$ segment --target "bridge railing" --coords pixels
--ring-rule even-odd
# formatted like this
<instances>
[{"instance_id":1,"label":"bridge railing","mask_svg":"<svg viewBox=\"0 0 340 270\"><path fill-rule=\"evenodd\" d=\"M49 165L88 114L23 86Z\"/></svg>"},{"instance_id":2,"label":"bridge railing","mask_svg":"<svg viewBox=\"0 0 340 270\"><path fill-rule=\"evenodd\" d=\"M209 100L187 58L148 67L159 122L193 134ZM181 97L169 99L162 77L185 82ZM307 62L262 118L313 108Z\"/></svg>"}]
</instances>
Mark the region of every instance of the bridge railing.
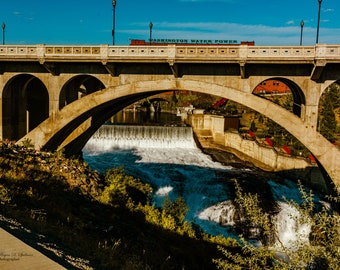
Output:
<instances>
[{"instance_id":1,"label":"bridge railing","mask_svg":"<svg viewBox=\"0 0 340 270\"><path fill-rule=\"evenodd\" d=\"M0 46L0 57L2 58L9 57L13 57L30 56L36 58L37 54L37 46L31 45L32 46L26 45L13 45L7 46L9 45L2 45L4 46Z\"/></svg>"},{"instance_id":2,"label":"bridge railing","mask_svg":"<svg viewBox=\"0 0 340 270\"><path fill-rule=\"evenodd\" d=\"M280 47L266 46L263 46L259 47L249 48L247 51L247 57L251 58L252 57L305 57L314 57L316 51L314 46L307 46L285 47Z\"/></svg>"},{"instance_id":3,"label":"bridge railing","mask_svg":"<svg viewBox=\"0 0 340 270\"><path fill-rule=\"evenodd\" d=\"M64 60L76 61L79 59L90 61L117 60L119 61L140 59L145 61L150 60L160 60L165 61L172 59L182 61L195 59L195 61L224 60L231 59L235 61L242 60L265 60L271 59L279 61L283 60L307 60L322 59L339 62L340 60L340 45L317 44L316 46L251 46L243 45L237 46L231 45L216 45L204 46L200 45L194 46L175 45L161 46L116 46L100 45L96 46L66 45L0 45L0 60L14 61L18 60L27 61L34 59L40 61L43 59L54 61L66 61Z\"/></svg>"}]
</instances>

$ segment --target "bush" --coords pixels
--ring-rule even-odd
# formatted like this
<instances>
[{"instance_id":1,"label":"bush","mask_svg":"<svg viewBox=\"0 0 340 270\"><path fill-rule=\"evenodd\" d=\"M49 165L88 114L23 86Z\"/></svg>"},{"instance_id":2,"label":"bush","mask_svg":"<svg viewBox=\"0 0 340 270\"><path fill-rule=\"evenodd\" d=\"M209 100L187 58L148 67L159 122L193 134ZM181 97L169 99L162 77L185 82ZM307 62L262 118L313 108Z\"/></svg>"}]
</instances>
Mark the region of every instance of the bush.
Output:
<instances>
[{"instance_id":1,"label":"bush","mask_svg":"<svg viewBox=\"0 0 340 270\"><path fill-rule=\"evenodd\" d=\"M308 220L312 227L309 244L297 241L294 249L290 249L282 247L282 251L279 255L271 246L265 243L262 247L256 247L248 242L241 236L240 246L242 247L242 251L238 254L233 253L221 246L218 248L224 253L224 258L220 258L213 260L218 269L311 269L330 269L328 270L340 269L340 217L338 213L324 206L318 212L315 206L312 192L307 192L299 182L300 193L303 201L301 205L291 201L290 204L298 209L304 221ZM259 208L258 199L256 195L244 194L239 186L235 181L236 191L236 202L240 207L245 217L244 220L257 226L261 229L263 236L274 230L266 214ZM336 197L330 198L338 203L340 199L339 193Z\"/></svg>"},{"instance_id":2,"label":"bush","mask_svg":"<svg viewBox=\"0 0 340 270\"><path fill-rule=\"evenodd\" d=\"M140 181L132 176L126 175L123 168L115 168L108 171L105 178L107 185L101 195L99 201L105 204L109 204L115 206L120 206L125 205L129 202L135 204L141 203L145 204L148 199L150 198L152 190L151 186Z\"/></svg>"}]
</instances>

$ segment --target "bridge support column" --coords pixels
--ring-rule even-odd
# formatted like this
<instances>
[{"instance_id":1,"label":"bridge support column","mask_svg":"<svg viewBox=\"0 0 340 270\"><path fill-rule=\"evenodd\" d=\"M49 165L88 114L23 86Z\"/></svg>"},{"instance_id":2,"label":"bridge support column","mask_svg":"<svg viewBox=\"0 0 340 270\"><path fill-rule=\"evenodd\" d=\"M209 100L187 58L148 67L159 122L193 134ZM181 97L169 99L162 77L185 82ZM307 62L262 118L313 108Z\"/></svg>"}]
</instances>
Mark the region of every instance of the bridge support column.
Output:
<instances>
[{"instance_id":1,"label":"bridge support column","mask_svg":"<svg viewBox=\"0 0 340 270\"><path fill-rule=\"evenodd\" d=\"M64 75L55 76L51 74L45 74L47 75L39 76L39 79L41 79L48 89L49 97L49 114L50 116L55 113L59 110L59 105L60 93L63 85L66 79L62 76Z\"/></svg>"},{"instance_id":2,"label":"bridge support column","mask_svg":"<svg viewBox=\"0 0 340 270\"><path fill-rule=\"evenodd\" d=\"M319 101L322 89L323 89L323 85L319 83L317 83L310 81L307 88L305 92L306 97L305 95L306 103L304 109L304 113L302 113L302 119L308 127L316 131L317 130L318 116L318 111Z\"/></svg>"},{"instance_id":3,"label":"bridge support column","mask_svg":"<svg viewBox=\"0 0 340 270\"><path fill-rule=\"evenodd\" d=\"M318 112L318 106L316 105L307 105L309 106L305 106L305 112L304 119L303 119L306 125L307 126L313 130L317 130Z\"/></svg>"}]
</instances>

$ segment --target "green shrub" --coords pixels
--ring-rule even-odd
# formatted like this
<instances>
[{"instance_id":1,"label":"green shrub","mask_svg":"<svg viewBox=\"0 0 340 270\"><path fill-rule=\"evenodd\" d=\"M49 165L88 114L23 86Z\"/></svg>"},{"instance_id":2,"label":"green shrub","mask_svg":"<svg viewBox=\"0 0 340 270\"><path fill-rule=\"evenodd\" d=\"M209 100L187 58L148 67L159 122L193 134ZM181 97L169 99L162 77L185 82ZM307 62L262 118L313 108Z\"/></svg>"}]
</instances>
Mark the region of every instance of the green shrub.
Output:
<instances>
[{"instance_id":1,"label":"green shrub","mask_svg":"<svg viewBox=\"0 0 340 270\"><path fill-rule=\"evenodd\" d=\"M220 246L219 248L225 257L212 260L219 269L290 269L330 269L328 270L340 269L340 217L338 213L324 207L319 211L315 210L314 197L312 192L307 192L300 182L299 187L302 199L302 203L299 205L291 200L290 204L298 209L301 215L299 218L306 222L307 220L312 227L312 231L310 235L310 244L298 241L295 244L294 249L290 249L283 247L280 256L271 246L265 243L262 247L256 247L249 243L241 235L241 240L240 245L242 249L240 253L230 252L227 248ZM247 221L260 227L264 236L273 228L266 214L259 208L258 199L256 195L244 194L239 186L235 181L236 191L236 202L240 206ZM340 198L339 195L332 200L338 202Z\"/></svg>"},{"instance_id":2,"label":"green shrub","mask_svg":"<svg viewBox=\"0 0 340 270\"><path fill-rule=\"evenodd\" d=\"M113 205L113 206L124 205L131 201L135 204L141 203L145 203L149 199L151 195L152 189L150 185L146 184L132 176L126 175L122 168L115 168L109 170L106 174L106 181L107 185L101 195L99 200L103 203Z\"/></svg>"},{"instance_id":3,"label":"green shrub","mask_svg":"<svg viewBox=\"0 0 340 270\"><path fill-rule=\"evenodd\" d=\"M0 185L0 203L3 204L9 203L11 200L11 198L9 192L6 187L1 184Z\"/></svg>"}]
</instances>

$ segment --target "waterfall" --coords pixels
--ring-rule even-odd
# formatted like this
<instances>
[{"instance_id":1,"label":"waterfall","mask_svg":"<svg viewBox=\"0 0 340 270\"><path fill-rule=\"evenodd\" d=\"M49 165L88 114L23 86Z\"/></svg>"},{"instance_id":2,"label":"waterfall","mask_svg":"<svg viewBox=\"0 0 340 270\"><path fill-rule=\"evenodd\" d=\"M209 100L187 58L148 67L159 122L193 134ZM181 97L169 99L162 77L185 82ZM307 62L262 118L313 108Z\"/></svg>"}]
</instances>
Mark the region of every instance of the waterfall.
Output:
<instances>
[{"instance_id":1,"label":"waterfall","mask_svg":"<svg viewBox=\"0 0 340 270\"><path fill-rule=\"evenodd\" d=\"M297 209L290 205L286 203L282 202L278 202L279 207L280 211L277 215L273 217L273 220L275 227L277 233L275 246L278 247L282 246L286 248L293 248L299 243L309 243L309 235L311 231L311 227L310 224L304 223L299 220L300 214ZM215 222L223 226L231 226L235 225L234 217L236 210L232 202L233 201L228 200L217 204L207 208L197 216L201 219ZM256 236L256 230L255 233Z\"/></svg>"},{"instance_id":2,"label":"waterfall","mask_svg":"<svg viewBox=\"0 0 340 270\"><path fill-rule=\"evenodd\" d=\"M194 148L196 147L193 135L192 127L182 126L148 126L126 125L103 125L98 129L86 144L85 149L90 150L110 151L115 148Z\"/></svg>"},{"instance_id":3,"label":"waterfall","mask_svg":"<svg viewBox=\"0 0 340 270\"><path fill-rule=\"evenodd\" d=\"M164 200L164 196L169 196L172 200L181 195L189 207L187 218L195 222L205 231L213 235L223 235L227 237L238 237L235 230L239 225L236 219L237 210L229 197L229 187L219 178L229 178L229 173L237 170L214 161L210 157L203 154L195 144L192 128L183 126L149 126L127 125L103 125L91 138L84 148L84 155L87 161L96 169L104 173L109 168L124 165L127 173L135 176L150 184L155 188L153 200L157 206L161 206ZM268 181L273 198L277 204L277 214L270 219L275 227L275 242L273 246L277 251L282 246L286 248L294 248L297 242L308 243L311 226L301 222L298 210L286 203L282 198L300 203L300 194L296 183L287 180L283 182ZM249 236L252 242L256 244L258 233L255 228L249 228ZM249 169L236 169L240 172L244 171L251 173ZM253 182L253 177L248 180Z\"/></svg>"},{"instance_id":4,"label":"waterfall","mask_svg":"<svg viewBox=\"0 0 340 270\"><path fill-rule=\"evenodd\" d=\"M198 215L198 218L205 220L213 221L223 226L233 226L235 223L234 219L234 215L236 210L231 200L227 200L207 208Z\"/></svg>"}]
</instances>

